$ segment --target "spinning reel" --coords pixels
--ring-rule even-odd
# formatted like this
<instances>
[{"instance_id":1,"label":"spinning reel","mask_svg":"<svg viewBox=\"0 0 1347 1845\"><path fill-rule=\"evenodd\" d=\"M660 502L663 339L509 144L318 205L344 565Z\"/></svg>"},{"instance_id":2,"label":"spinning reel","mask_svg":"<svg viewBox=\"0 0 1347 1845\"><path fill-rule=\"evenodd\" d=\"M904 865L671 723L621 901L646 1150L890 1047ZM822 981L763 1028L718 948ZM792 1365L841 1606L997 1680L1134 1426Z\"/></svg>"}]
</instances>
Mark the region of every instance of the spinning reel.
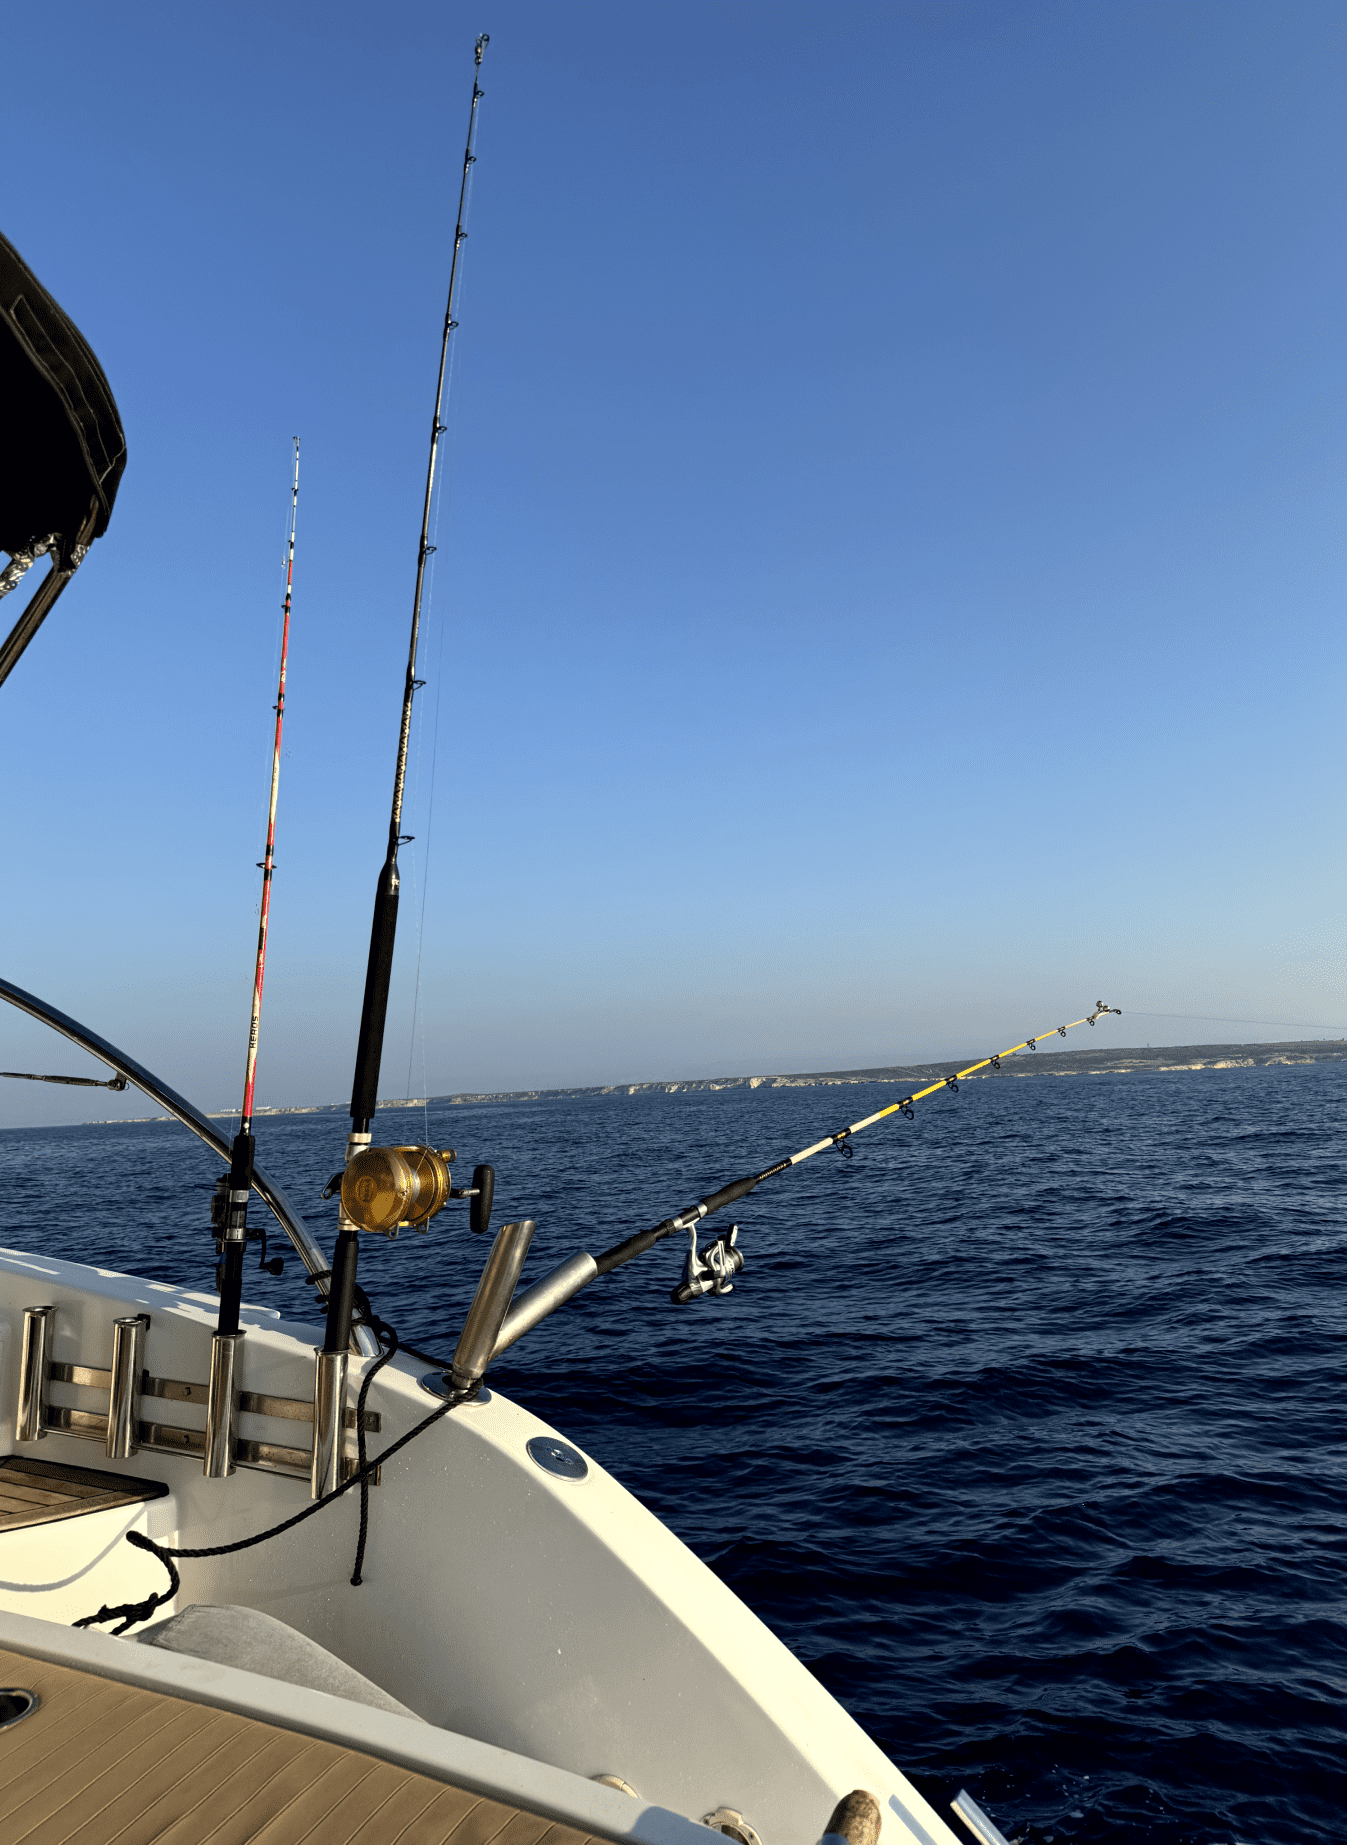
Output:
<instances>
[{"instance_id":1,"label":"spinning reel","mask_svg":"<svg viewBox=\"0 0 1347 1845\"><path fill-rule=\"evenodd\" d=\"M690 1244L682 1283L671 1292L670 1299L675 1304L685 1304L706 1294L722 1296L733 1290L732 1277L743 1270L745 1257L737 1245L738 1224L734 1224L727 1231L720 1233L704 1251L699 1252L696 1225L689 1227Z\"/></svg>"}]
</instances>

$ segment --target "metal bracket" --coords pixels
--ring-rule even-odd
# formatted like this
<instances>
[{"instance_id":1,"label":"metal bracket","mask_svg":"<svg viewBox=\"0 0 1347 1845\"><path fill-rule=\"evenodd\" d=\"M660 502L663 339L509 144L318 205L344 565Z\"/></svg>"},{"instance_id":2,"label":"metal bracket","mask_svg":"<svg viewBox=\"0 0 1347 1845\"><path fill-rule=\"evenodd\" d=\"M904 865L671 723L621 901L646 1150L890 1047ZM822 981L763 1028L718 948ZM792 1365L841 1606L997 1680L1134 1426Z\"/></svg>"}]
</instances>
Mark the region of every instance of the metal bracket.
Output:
<instances>
[{"instance_id":1,"label":"metal bracket","mask_svg":"<svg viewBox=\"0 0 1347 1845\"><path fill-rule=\"evenodd\" d=\"M106 1413L52 1404L46 1400L48 1383L60 1383L111 1395L113 1370L49 1360L44 1349L40 1417L31 1434L24 1434L22 1421L16 1428L17 1440L34 1440L50 1432L108 1442L109 1417ZM309 1480L312 1470L313 1450L239 1436L235 1445L235 1465ZM136 1417L136 1446L154 1451L205 1458L207 1431ZM313 1425L314 1409L312 1399L294 1399L247 1391L237 1392L237 1414ZM208 1384L157 1377L144 1370L140 1377L136 1408L143 1411L146 1397L207 1405ZM35 1324L45 1330L33 1338L48 1346L53 1309L29 1309ZM363 1420L367 1433L381 1433L381 1414L367 1411ZM358 1463L353 1451L342 1455L342 1477L348 1477ZM347 1434L355 1434L355 1409L347 1407L343 1419ZM21 1391L21 1418L36 1393Z\"/></svg>"}]
</instances>

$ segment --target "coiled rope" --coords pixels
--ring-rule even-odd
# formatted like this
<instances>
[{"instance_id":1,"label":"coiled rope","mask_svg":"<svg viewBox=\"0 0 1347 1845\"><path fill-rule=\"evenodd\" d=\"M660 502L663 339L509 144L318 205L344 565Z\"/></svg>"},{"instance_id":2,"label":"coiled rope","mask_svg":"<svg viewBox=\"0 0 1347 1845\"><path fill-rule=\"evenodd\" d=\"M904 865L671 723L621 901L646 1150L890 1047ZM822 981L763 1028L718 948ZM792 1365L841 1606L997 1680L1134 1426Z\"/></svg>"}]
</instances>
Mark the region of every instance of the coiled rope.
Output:
<instances>
[{"instance_id":1,"label":"coiled rope","mask_svg":"<svg viewBox=\"0 0 1347 1845\"><path fill-rule=\"evenodd\" d=\"M366 1495L369 1479L386 1463L473 1393L467 1392L451 1396L375 1458L362 1461L348 1479L331 1492L285 1520L261 1532L227 1544L205 1547L163 1546L138 1531L126 1532L127 1543L156 1557L168 1574L168 1587L137 1602L103 1608L71 1624L79 1629L119 1621L112 1633L117 1636L149 1618L159 1606L174 1599L182 1584L174 1559L198 1560L219 1557L246 1550L280 1535L322 1511L358 1485ZM367 1499L362 1514L359 1546L352 1584L358 1587L367 1529ZM363 1407L371 1377L393 1354L396 1343L370 1368L361 1391L360 1402Z\"/></svg>"}]
</instances>

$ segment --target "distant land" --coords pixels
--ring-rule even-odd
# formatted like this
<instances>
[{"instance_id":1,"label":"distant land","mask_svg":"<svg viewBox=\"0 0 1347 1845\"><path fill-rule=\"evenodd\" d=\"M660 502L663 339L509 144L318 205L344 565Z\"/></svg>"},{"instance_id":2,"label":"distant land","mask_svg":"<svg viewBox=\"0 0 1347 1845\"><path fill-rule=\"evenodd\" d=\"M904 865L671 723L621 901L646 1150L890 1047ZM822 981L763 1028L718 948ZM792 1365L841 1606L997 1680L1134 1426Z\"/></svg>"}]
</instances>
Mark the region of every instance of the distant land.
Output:
<instances>
[{"instance_id":1,"label":"distant land","mask_svg":"<svg viewBox=\"0 0 1347 1845\"><path fill-rule=\"evenodd\" d=\"M1266 1043L1115 1048L1102 1045L1080 1050L1051 1051L1055 1033L1037 1052L1022 1051L1007 1059L1000 1071L978 1072L979 1078L1046 1076L1054 1077L1295 1065L1347 1060L1347 1039ZM505 1092L458 1092L426 1097L380 1099L379 1109L423 1107L431 1103L458 1105L539 1101L544 1099L681 1093L741 1089L815 1087L881 1083L913 1089L944 1078L978 1060L975 1054L956 1061L888 1066L861 1070L728 1076ZM324 1113L346 1115L344 1102L296 1107L258 1107L256 1117ZM212 1118L225 1119L238 1113L236 1109L210 1111ZM132 1119L168 1119L158 1116Z\"/></svg>"}]
</instances>

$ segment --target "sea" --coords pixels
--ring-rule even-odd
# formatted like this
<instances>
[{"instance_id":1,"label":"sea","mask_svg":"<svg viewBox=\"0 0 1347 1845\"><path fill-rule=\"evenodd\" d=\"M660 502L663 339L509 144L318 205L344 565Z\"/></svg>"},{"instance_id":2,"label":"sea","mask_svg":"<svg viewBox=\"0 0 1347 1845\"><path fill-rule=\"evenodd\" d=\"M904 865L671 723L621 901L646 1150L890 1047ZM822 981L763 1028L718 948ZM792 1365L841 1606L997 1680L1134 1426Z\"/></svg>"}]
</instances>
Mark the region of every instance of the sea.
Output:
<instances>
[{"instance_id":1,"label":"sea","mask_svg":"<svg viewBox=\"0 0 1347 1845\"><path fill-rule=\"evenodd\" d=\"M1343 1126L1347 1062L1295 1066L973 1079L855 1137L853 1158L831 1151L766 1183L733 1211L746 1264L730 1295L674 1306L686 1239L670 1240L589 1289L506 1355L491 1380L586 1450L645 1502L763 1618L941 1809L965 1787L1012 1841L1280 1845L1339 1836L1347 1820L1347 1380ZM597 1095L385 1111L380 1124L395 1142L427 1139L497 1171L495 1222L529 1215L538 1225L524 1283L579 1249L599 1252L712 1190L895 1100L892 1085ZM0 1139L0 1237L7 1244L209 1289L215 1252L206 1223L217 1161L174 1122L7 1131ZM485 1253L457 1203L421 1235L365 1244L360 1278L402 1338L436 1354L450 1352ZM336 1212L318 1193L341 1162L345 1122L331 1112L261 1120L257 1156L328 1243ZM278 1281L250 1270L248 1298L315 1319L296 1259Z\"/></svg>"}]
</instances>

